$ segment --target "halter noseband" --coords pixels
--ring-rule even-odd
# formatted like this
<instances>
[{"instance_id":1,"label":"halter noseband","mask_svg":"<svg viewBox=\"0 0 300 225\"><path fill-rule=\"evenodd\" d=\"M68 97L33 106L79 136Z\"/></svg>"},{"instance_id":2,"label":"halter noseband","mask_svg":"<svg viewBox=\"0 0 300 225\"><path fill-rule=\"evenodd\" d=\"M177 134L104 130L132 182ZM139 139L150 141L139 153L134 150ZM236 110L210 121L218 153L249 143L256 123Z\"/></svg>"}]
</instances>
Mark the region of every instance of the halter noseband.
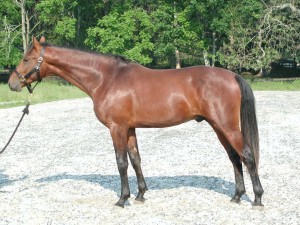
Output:
<instances>
[{"instance_id":1,"label":"halter noseband","mask_svg":"<svg viewBox=\"0 0 300 225\"><path fill-rule=\"evenodd\" d=\"M22 82L24 83L30 93L32 93L34 88L36 87L36 85L42 81L42 79L40 75L40 68L43 61L43 57L45 52L45 46L43 46L40 56L38 59L38 62L36 66L29 72L25 75L23 75L17 71L17 69L14 70L14 71L17 75L21 81ZM27 79L33 74L35 74L33 73L37 72L37 78L38 83L32 88L31 89L31 85L27 83Z\"/></svg>"}]
</instances>

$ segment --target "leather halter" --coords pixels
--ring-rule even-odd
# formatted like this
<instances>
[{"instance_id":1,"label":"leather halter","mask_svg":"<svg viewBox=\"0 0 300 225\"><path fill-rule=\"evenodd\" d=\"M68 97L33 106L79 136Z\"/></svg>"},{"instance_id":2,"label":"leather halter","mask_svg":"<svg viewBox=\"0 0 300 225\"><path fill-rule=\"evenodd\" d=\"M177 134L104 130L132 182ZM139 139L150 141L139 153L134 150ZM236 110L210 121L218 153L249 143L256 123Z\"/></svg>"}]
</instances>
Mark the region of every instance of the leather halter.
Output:
<instances>
[{"instance_id":1,"label":"leather halter","mask_svg":"<svg viewBox=\"0 0 300 225\"><path fill-rule=\"evenodd\" d=\"M17 71L17 69L14 70L14 71L17 75L21 81L22 82L24 83L30 93L32 93L34 88L36 87L36 85L42 81L42 79L40 75L40 71L41 65L43 61L43 57L45 52L45 46L43 46L40 56L38 59L37 65L29 72L25 75L23 75ZM28 85L27 80L33 73L37 72L37 79L38 83L32 88L31 89L31 84L29 84Z\"/></svg>"}]
</instances>

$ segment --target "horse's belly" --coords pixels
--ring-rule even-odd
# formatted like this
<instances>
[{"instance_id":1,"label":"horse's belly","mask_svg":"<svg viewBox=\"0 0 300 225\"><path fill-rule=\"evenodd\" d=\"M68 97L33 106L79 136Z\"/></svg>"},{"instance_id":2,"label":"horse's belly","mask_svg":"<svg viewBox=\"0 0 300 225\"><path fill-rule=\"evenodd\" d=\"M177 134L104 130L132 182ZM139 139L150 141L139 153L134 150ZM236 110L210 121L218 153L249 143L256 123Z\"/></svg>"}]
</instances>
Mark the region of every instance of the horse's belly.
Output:
<instances>
[{"instance_id":1,"label":"horse's belly","mask_svg":"<svg viewBox=\"0 0 300 225\"><path fill-rule=\"evenodd\" d=\"M141 112L136 112L132 121L134 121L134 126L137 127L165 127L177 125L186 122L195 118L196 114L192 112L193 111L189 108L185 106L185 107L179 105L176 107L150 107L152 108L147 110L147 107L140 111Z\"/></svg>"},{"instance_id":2,"label":"horse's belly","mask_svg":"<svg viewBox=\"0 0 300 225\"><path fill-rule=\"evenodd\" d=\"M133 126L131 127L140 128L161 128L173 126L178 125L185 122L192 120L194 118L188 118L190 119L182 120L173 120L155 121L141 121L137 123Z\"/></svg>"}]
</instances>

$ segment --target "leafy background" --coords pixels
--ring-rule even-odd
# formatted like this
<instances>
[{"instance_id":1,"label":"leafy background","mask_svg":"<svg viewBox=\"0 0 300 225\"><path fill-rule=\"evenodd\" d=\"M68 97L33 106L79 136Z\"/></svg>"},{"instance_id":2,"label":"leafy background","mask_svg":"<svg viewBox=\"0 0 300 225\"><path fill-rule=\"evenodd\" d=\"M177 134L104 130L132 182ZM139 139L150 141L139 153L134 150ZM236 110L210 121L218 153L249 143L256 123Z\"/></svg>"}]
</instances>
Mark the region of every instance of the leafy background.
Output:
<instances>
[{"instance_id":1,"label":"leafy background","mask_svg":"<svg viewBox=\"0 0 300 225\"><path fill-rule=\"evenodd\" d=\"M299 62L300 46L300 2L292 0L177 0L152 1L146 0L0 0L0 69L16 66L31 41L31 36L39 37L44 35L49 42L54 44L105 53L120 54L140 63L155 68L170 68L175 67L177 56L180 60L181 66L189 66L199 64L207 64L221 66L237 71L243 68L258 71L269 70L271 64L281 58L290 58ZM22 8L24 17L22 22ZM177 50L180 55L175 55Z\"/></svg>"}]
</instances>

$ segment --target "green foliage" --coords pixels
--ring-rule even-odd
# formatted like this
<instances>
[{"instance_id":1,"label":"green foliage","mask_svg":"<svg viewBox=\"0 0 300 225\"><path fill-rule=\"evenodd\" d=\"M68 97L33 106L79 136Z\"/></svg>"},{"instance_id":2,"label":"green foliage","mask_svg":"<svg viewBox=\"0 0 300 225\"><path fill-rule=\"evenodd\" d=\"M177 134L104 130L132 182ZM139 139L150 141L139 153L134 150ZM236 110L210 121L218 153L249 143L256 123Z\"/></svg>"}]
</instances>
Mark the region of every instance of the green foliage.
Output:
<instances>
[{"instance_id":1,"label":"green foliage","mask_svg":"<svg viewBox=\"0 0 300 225\"><path fill-rule=\"evenodd\" d=\"M141 63L146 64L150 63L152 59L149 54L154 47L153 43L151 41L152 36L154 27L147 12L141 8L137 8L126 11L121 14L117 12L111 13L99 20L97 26L87 30L88 36L85 42L88 45L93 49L105 53L121 54L131 59Z\"/></svg>"},{"instance_id":2,"label":"green foliage","mask_svg":"<svg viewBox=\"0 0 300 225\"><path fill-rule=\"evenodd\" d=\"M13 5L11 0L4 0L0 4L0 22L1 20L0 27L0 68L3 67L19 64L18 63L23 54L21 50L16 47L21 47L21 39L19 35L20 33L19 27L16 25L14 25L20 18L17 7Z\"/></svg>"},{"instance_id":3,"label":"green foliage","mask_svg":"<svg viewBox=\"0 0 300 225\"><path fill-rule=\"evenodd\" d=\"M282 57L296 57L296 47L300 39L300 27L299 23L300 17L299 10L293 11L294 5L290 4L286 1L278 0L263 3L262 5L260 1L253 0L247 1L230 1L235 5L226 5L229 7L224 7L222 15L224 16L219 23L227 24L226 29L222 31L228 36L223 41L222 45L217 54L222 65L226 65L229 69L237 69L241 67L257 69L263 68L269 70L272 62L276 61Z\"/></svg>"},{"instance_id":4,"label":"green foliage","mask_svg":"<svg viewBox=\"0 0 300 225\"><path fill-rule=\"evenodd\" d=\"M159 0L155 1L143 0L89 0L45 0L41 1L25 0L25 8L29 21L29 35L39 36L44 35L48 41L54 44L86 49L92 49L99 52L116 54L120 54L145 65L162 68L175 67L175 50L179 50L182 66L201 64L208 60L216 60L223 66L235 70L241 67L254 69L269 68L270 63L282 57L296 58L296 61L300 61L300 51L295 47L299 45L300 35L299 11L300 3L293 0L201 0ZM21 9L11 0L1 0L0 5L0 63L0 67L16 65L21 58L22 52Z\"/></svg>"},{"instance_id":5,"label":"green foliage","mask_svg":"<svg viewBox=\"0 0 300 225\"><path fill-rule=\"evenodd\" d=\"M70 18L65 16L59 21L58 21L56 26L55 27L54 31L58 34L60 34L61 37L66 39L69 40L73 40L75 37L76 31L75 27L76 23L76 19L72 18Z\"/></svg>"},{"instance_id":6,"label":"green foliage","mask_svg":"<svg viewBox=\"0 0 300 225\"><path fill-rule=\"evenodd\" d=\"M39 18L41 22L41 25L44 29L42 33L48 38L46 39L55 40L59 44L73 43L74 45L76 33L76 24L77 20L75 17L75 10L77 6L77 1L73 0L44 0L36 5L36 9L39 14Z\"/></svg>"}]
</instances>

